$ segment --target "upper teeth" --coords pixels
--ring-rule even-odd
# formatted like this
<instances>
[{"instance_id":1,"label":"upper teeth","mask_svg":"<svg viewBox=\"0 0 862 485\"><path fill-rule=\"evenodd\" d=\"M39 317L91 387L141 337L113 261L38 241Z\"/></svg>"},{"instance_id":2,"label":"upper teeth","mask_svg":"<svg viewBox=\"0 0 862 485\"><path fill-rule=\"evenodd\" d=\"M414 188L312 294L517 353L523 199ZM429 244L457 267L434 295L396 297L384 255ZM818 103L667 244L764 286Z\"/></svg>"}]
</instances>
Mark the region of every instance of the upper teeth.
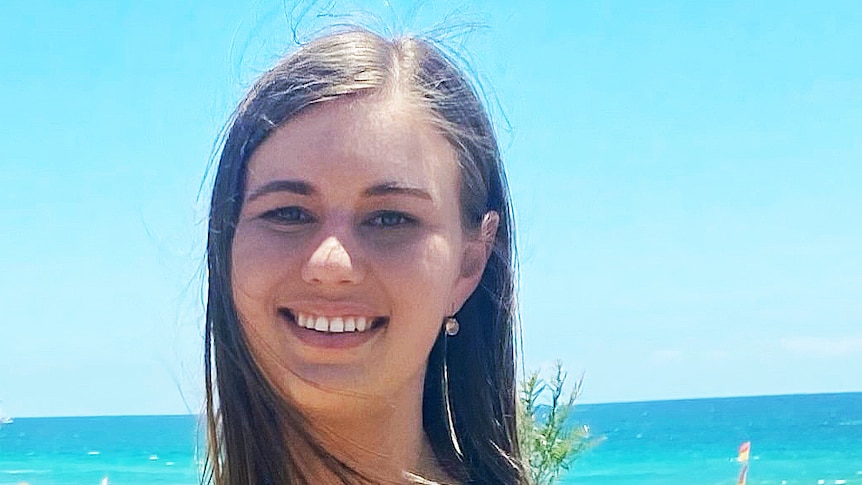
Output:
<instances>
[{"instance_id":1,"label":"upper teeth","mask_svg":"<svg viewBox=\"0 0 862 485\"><path fill-rule=\"evenodd\" d=\"M362 332L366 330L370 327L369 323L374 319L362 316L329 317L306 314L296 312L296 321L299 326L322 332Z\"/></svg>"}]
</instances>

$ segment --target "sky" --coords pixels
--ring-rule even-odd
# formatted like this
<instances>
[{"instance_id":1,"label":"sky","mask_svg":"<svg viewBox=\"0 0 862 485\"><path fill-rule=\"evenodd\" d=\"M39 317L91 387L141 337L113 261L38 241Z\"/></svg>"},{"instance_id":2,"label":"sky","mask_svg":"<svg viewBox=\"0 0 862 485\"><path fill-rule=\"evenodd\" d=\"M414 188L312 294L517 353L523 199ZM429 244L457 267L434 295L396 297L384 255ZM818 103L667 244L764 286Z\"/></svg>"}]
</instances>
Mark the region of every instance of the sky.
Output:
<instances>
[{"instance_id":1,"label":"sky","mask_svg":"<svg viewBox=\"0 0 862 485\"><path fill-rule=\"evenodd\" d=\"M498 130L514 200L518 233L523 361L527 369L546 369L560 358L573 379L585 373L581 403L750 395L862 391L862 65L857 58L862 39L862 2L623 2L412 1L320 2L307 8L284 1L135 2L6 0L0 10L0 290L0 405L7 416L41 416L199 413L202 405L203 276L208 168L227 117L252 81L292 45L294 29L302 36L343 13L394 32L429 32L442 23L450 45L461 53L481 85Z\"/></svg>"}]
</instances>

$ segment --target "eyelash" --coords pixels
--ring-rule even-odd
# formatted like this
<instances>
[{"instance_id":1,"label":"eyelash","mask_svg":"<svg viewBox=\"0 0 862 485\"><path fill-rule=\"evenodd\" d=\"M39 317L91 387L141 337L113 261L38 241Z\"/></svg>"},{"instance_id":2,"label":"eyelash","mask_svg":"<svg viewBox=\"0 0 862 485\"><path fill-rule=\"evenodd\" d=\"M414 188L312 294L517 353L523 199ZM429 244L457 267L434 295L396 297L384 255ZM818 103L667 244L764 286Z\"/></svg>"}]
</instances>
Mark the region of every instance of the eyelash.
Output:
<instances>
[{"instance_id":1,"label":"eyelash","mask_svg":"<svg viewBox=\"0 0 862 485\"><path fill-rule=\"evenodd\" d=\"M373 216L365 221L364 225L383 228L392 228L414 224L418 222L415 218L401 212L395 211L382 211L371 215ZM385 222L385 219L394 217L399 219L394 223L389 223Z\"/></svg>"},{"instance_id":2,"label":"eyelash","mask_svg":"<svg viewBox=\"0 0 862 485\"><path fill-rule=\"evenodd\" d=\"M282 225L297 225L315 222L315 218L301 207L291 206L273 209L263 213L260 217L267 221ZM411 216L402 212L389 210L377 212L363 222L363 225L376 228L395 228L403 226L416 224L418 220ZM395 221L391 220L394 218L398 219Z\"/></svg>"},{"instance_id":3,"label":"eyelash","mask_svg":"<svg viewBox=\"0 0 862 485\"><path fill-rule=\"evenodd\" d=\"M282 207L270 210L262 214L261 218L268 221L284 225L295 225L313 222L314 218L306 211L299 207L291 206L287 207Z\"/></svg>"}]
</instances>

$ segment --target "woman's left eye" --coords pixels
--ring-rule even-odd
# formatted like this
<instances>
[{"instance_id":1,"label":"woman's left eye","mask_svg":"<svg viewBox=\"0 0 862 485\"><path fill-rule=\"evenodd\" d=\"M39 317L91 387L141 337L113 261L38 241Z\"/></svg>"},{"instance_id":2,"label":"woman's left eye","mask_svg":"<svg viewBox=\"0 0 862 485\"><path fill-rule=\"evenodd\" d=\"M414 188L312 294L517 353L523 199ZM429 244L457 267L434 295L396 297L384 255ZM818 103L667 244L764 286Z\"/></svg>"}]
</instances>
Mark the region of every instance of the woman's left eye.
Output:
<instances>
[{"instance_id":1,"label":"woman's left eye","mask_svg":"<svg viewBox=\"0 0 862 485\"><path fill-rule=\"evenodd\" d=\"M395 211L384 211L374 214L373 216L366 220L365 224L369 226L382 227L386 228L403 226L404 225L416 223L416 219L406 214Z\"/></svg>"}]
</instances>

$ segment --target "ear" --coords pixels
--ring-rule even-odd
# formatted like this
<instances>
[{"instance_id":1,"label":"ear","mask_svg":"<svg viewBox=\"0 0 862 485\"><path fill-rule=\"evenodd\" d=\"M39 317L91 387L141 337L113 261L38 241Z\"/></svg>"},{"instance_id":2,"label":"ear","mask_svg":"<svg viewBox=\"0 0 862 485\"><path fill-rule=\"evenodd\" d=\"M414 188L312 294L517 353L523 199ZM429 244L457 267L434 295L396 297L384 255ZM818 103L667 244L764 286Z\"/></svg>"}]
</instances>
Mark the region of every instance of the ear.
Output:
<instances>
[{"instance_id":1,"label":"ear","mask_svg":"<svg viewBox=\"0 0 862 485\"><path fill-rule=\"evenodd\" d=\"M462 257L460 273L455 289L453 305L453 310L457 312L475 290L479 283L493 249L500 219L498 213L494 211L489 211L483 217L478 235L468 235Z\"/></svg>"}]
</instances>

